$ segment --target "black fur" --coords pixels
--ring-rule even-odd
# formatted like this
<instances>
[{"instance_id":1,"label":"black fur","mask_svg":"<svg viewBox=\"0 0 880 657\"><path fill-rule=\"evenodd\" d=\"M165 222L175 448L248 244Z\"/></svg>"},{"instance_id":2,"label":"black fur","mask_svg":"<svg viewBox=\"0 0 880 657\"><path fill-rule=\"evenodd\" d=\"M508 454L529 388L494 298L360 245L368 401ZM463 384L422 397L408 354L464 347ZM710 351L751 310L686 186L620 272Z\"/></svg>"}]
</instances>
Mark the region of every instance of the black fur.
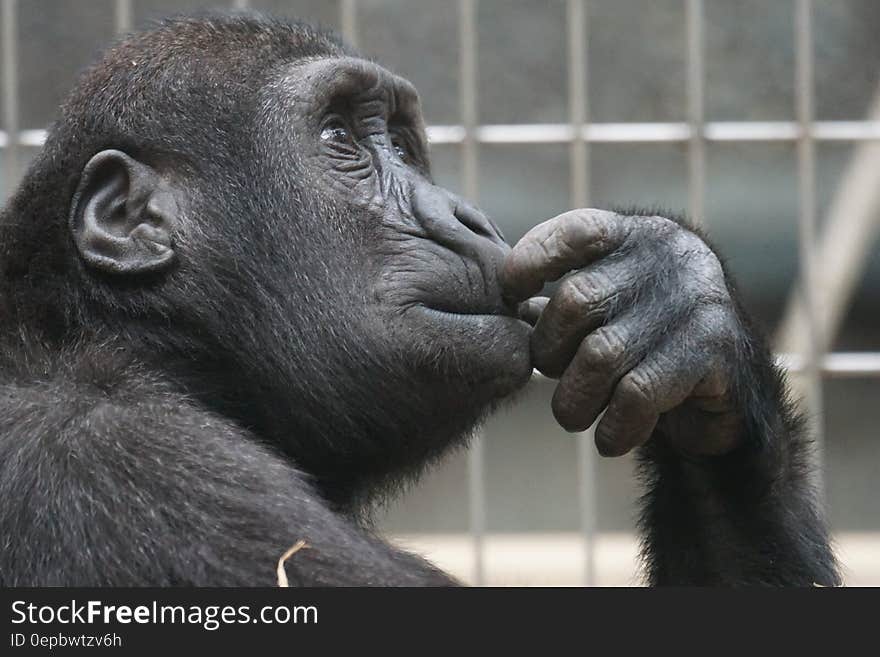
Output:
<instances>
[{"instance_id":1,"label":"black fur","mask_svg":"<svg viewBox=\"0 0 880 657\"><path fill-rule=\"evenodd\" d=\"M767 585L782 586L835 586L841 584L814 478L812 442L808 438L805 420L790 399L782 372L772 363L772 356L756 328L747 324L746 316L740 307L739 316L744 323L736 348L738 367L731 386L739 408L746 409L744 426L745 444L730 455L687 458L671 449L662 421L651 441L640 450L639 461L646 486L639 525L642 532L642 555L651 584L719 586Z\"/></svg>"}]
</instances>

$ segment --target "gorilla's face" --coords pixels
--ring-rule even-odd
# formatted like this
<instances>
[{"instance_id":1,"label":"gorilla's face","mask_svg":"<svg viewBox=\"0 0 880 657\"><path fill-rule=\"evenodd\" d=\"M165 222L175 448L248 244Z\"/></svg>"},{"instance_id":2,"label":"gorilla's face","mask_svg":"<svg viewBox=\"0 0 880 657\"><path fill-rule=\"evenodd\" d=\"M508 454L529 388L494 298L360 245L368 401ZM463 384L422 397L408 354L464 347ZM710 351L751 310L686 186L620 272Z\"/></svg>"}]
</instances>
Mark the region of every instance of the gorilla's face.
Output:
<instances>
[{"instance_id":1,"label":"gorilla's face","mask_svg":"<svg viewBox=\"0 0 880 657\"><path fill-rule=\"evenodd\" d=\"M371 63L352 58L333 58L295 64L274 90L279 93L294 131L295 151L303 157L299 164L307 189L314 190L324 211L303 214L318 218L335 254L343 254L349 278L339 301L357 312L346 314L363 334L386 336L384 349L388 357L407 364L426 380L446 384L447 391L485 399L503 396L524 383L529 374L528 327L502 299L498 282L498 271L509 248L496 225L477 209L431 181L423 123L417 93L410 83Z\"/></svg>"},{"instance_id":2,"label":"gorilla's face","mask_svg":"<svg viewBox=\"0 0 880 657\"><path fill-rule=\"evenodd\" d=\"M410 84L371 63L330 53L272 66L266 80L230 76L189 90L192 98L222 86L223 107L197 100L204 120L155 137L174 145L132 154L115 148L93 155L84 168L72 202L69 225L84 271L89 300L104 299L92 317L168 372L206 404L286 448L306 470L323 478L350 482L421 464L468 431L493 403L523 385L530 375L529 328L502 299L497 273L509 248L495 226L481 212L431 182L418 97ZM165 120L164 115L143 120L139 135ZM182 144L189 160L177 157Z\"/></svg>"}]
</instances>

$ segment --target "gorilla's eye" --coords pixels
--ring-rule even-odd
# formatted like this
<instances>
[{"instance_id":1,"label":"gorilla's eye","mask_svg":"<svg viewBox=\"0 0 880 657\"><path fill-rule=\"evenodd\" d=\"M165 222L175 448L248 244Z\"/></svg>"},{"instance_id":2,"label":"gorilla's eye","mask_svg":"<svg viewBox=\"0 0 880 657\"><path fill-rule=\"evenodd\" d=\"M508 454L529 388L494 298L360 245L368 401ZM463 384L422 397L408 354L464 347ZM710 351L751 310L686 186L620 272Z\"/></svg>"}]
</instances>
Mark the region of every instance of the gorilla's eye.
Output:
<instances>
[{"instance_id":1,"label":"gorilla's eye","mask_svg":"<svg viewBox=\"0 0 880 657\"><path fill-rule=\"evenodd\" d=\"M391 134L391 144L397 155L403 162L409 162L411 158L410 150L406 141L401 135Z\"/></svg>"},{"instance_id":2,"label":"gorilla's eye","mask_svg":"<svg viewBox=\"0 0 880 657\"><path fill-rule=\"evenodd\" d=\"M332 142L338 144L351 144L353 139L350 131L342 119L338 117L330 117L323 124L320 136L321 142Z\"/></svg>"}]
</instances>

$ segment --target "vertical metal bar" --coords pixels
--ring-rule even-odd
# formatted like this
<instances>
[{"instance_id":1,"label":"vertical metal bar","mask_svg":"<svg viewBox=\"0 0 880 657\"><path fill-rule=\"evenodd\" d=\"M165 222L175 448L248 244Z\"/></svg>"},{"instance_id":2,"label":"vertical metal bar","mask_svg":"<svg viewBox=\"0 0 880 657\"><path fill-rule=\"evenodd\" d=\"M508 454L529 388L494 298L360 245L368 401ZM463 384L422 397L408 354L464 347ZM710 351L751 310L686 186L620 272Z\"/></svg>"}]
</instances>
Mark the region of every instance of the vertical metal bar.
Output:
<instances>
[{"instance_id":1,"label":"vertical metal bar","mask_svg":"<svg viewBox=\"0 0 880 657\"><path fill-rule=\"evenodd\" d=\"M115 0L115 30L117 34L124 34L132 29L132 0Z\"/></svg>"},{"instance_id":2,"label":"vertical metal bar","mask_svg":"<svg viewBox=\"0 0 880 657\"><path fill-rule=\"evenodd\" d=\"M357 10L355 0L341 0L340 5L340 24L342 33L348 43L354 47L357 47Z\"/></svg>"},{"instance_id":3,"label":"vertical metal bar","mask_svg":"<svg viewBox=\"0 0 880 657\"><path fill-rule=\"evenodd\" d=\"M570 144L570 194L571 206L575 208L586 207L589 202L589 152L583 129L588 120L587 90L588 78L586 35L587 10L585 0L568 0L567 7L568 41L568 80L569 114L572 127L572 140ZM592 429L577 436L578 502L584 551L582 581L585 586L592 586L595 580L595 476L594 433Z\"/></svg>"},{"instance_id":4,"label":"vertical metal bar","mask_svg":"<svg viewBox=\"0 0 880 657\"><path fill-rule=\"evenodd\" d=\"M476 0L459 0L459 18L460 64L459 81L460 112L464 135L461 150L461 166L462 188L466 197L476 201L478 196L478 184L477 165L478 161L477 126L477 57ZM468 454L469 517L473 546L473 581L477 586L485 583L484 542L486 519L484 439L483 434L476 434Z\"/></svg>"},{"instance_id":5,"label":"vertical metal bar","mask_svg":"<svg viewBox=\"0 0 880 657\"><path fill-rule=\"evenodd\" d=\"M588 110L586 98L587 75L585 22L586 18L585 0L568 0L567 7L568 42L568 79L569 113L573 135L570 147L570 187L571 203L573 207L586 207L589 197L589 164L587 143L584 137L583 125L588 122Z\"/></svg>"},{"instance_id":6,"label":"vertical metal bar","mask_svg":"<svg viewBox=\"0 0 880 657\"><path fill-rule=\"evenodd\" d=\"M464 130L464 139L462 145L462 185L464 193L467 197L476 200L478 195L478 181L477 170L478 152L477 129L478 125L477 96L477 75L476 0L459 0L459 29L461 46L460 63L460 77L459 86L461 119Z\"/></svg>"},{"instance_id":7,"label":"vertical metal bar","mask_svg":"<svg viewBox=\"0 0 880 657\"><path fill-rule=\"evenodd\" d=\"M687 0L686 9L687 39L687 116L691 134L688 145L689 216L692 222L698 226L705 220L705 171L704 106L704 60L703 37L703 0Z\"/></svg>"},{"instance_id":8,"label":"vertical metal bar","mask_svg":"<svg viewBox=\"0 0 880 657\"><path fill-rule=\"evenodd\" d=\"M818 293L815 256L817 244L817 216L815 186L816 178L816 164L815 145L812 134L812 123L814 116L814 92L812 34L812 0L797 0L795 17L796 101L796 116L799 128L797 147L799 194L799 237L800 283L806 316L807 348L804 357L804 372L807 402L819 463L817 485L823 490L823 435L822 380L820 366L824 341L821 335L821 328L815 319L821 315L818 304L821 297Z\"/></svg>"},{"instance_id":9,"label":"vertical metal bar","mask_svg":"<svg viewBox=\"0 0 880 657\"><path fill-rule=\"evenodd\" d=\"M1 0L0 10L2 14L2 33L0 39L3 57L2 84L3 100L2 105L3 121L7 138L5 158L5 185L4 196L11 192L18 174L19 109L18 86L17 73L18 69L17 56L17 0Z\"/></svg>"},{"instance_id":10,"label":"vertical metal bar","mask_svg":"<svg viewBox=\"0 0 880 657\"><path fill-rule=\"evenodd\" d=\"M232 7L236 9L247 9L249 6L249 0L233 0Z\"/></svg>"}]
</instances>

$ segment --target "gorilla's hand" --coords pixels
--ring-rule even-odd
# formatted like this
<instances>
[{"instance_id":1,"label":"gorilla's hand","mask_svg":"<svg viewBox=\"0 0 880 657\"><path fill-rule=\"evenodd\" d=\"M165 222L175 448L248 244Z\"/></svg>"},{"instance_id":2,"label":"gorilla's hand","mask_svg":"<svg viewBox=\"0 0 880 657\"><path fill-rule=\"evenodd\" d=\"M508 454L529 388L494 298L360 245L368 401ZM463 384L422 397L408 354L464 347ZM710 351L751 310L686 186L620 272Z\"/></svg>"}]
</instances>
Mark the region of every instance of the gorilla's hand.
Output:
<instances>
[{"instance_id":1,"label":"gorilla's hand","mask_svg":"<svg viewBox=\"0 0 880 657\"><path fill-rule=\"evenodd\" d=\"M507 255L500 279L508 301L521 302L520 315L535 326L530 337L532 365L558 381L553 400L553 413L566 430L585 430L606 410L596 429L597 448L604 455L620 455L650 440L649 448L640 455L648 477L641 515L648 579L653 584L750 585L834 585L840 581L810 474L810 453L801 418L786 401L784 380L763 340L751 331L717 257L699 235L674 221L656 216L625 216L597 210L573 210L532 229ZM550 300L532 298L546 282L565 276Z\"/></svg>"},{"instance_id":2,"label":"gorilla's hand","mask_svg":"<svg viewBox=\"0 0 880 657\"><path fill-rule=\"evenodd\" d=\"M547 376L559 379L552 404L555 417L567 431L584 431L607 409L596 430L596 444L602 455L622 455L648 440L659 423L663 434L680 450L694 455L727 453L740 442L742 413L732 391L738 351L737 343L744 334L718 258L700 236L669 219L653 216L625 216L601 210L573 210L533 228L515 246L503 265L502 280L507 298L521 303L521 316L535 326L531 338L532 364ZM547 283L569 273L550 299L543 297L528 299Z\"/></svg>"}]
</instances>

